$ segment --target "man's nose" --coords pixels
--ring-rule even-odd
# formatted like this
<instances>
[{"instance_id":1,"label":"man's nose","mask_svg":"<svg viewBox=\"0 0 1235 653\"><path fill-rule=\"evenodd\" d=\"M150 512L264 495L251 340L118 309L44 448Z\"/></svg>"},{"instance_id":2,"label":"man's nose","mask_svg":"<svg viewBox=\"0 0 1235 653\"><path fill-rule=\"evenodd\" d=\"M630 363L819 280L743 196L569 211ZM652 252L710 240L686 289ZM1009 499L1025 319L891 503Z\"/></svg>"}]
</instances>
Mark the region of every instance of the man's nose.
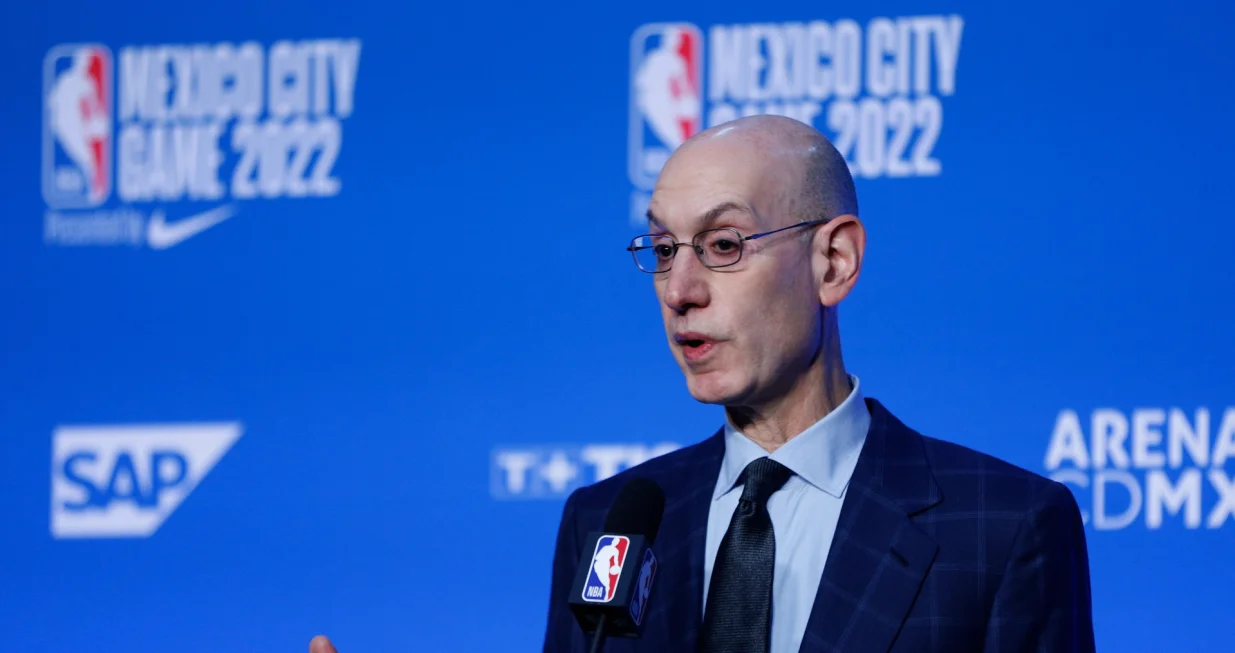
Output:
<instances>
[{"instance_id":1,"label":"man's nose","mask_svg":"<svg viewBox=\"0 0 1235 653\"><path fill-rule=\"evenodd\" d=\"M693 308L700 308L706 306L710 300L710 295L706 277L710 270L701 263L693 248L687 245L679 249L669 271L665 272L665 287L663 299L666 305L676 312L684 313Z\"/></svg>"}]
</instances>

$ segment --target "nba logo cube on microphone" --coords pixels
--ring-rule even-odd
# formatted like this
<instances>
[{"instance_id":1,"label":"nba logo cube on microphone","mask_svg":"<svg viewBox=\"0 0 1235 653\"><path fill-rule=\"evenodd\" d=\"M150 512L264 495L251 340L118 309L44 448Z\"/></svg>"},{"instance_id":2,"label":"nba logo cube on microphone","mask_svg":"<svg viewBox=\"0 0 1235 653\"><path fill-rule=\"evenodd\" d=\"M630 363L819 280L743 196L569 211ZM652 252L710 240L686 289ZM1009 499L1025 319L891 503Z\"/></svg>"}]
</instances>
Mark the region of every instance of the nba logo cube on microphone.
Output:
<instances>
[{"instance_id":1,"label":"nba logo cube on microphone","mask_svg":"<svg viewBox=\"0 0 1235 653\"><path fill-rule=\"evenodd\" d=\"M640 569L629 612L632 620L637 626L641 626L645 615L657 566L657 561L650 547L645 553Z\"/></svg>"},{"instance_id":2,"label":"nba logo cube on microphone","mask_svg":"<svg viewBox=\"0 0 1235 653\"><path fill-rule=\"evenodd\" d=\"M629 537L618 535L604 535L598 539L593 555L587 580L582 591L582 597L584 601L606 603L612 601L615 595L615 591L623 572L630 541Z\"/></svg>"},{"instance_id":3,"label":"nba logo cube on microphone","mask_svg":"<svg viewBox=\"0 0 1235 653\"><path fill-rule=\"evenodd\" d=\"M578 567L568 602L578 622L585 633L593 633L603 615L605 619L605 635L613 637L637 637L641 635L653 589L653 579L658 565L646 538L642 535L592 532L584 542Z\"/></svg>"},{"instance_id":4,"label":"nba logo cube on microphone","mask_svg":"<svg viewBox=\"0 0 1235 653\"><path fill-rule=\"evenodd\" d=\"M44 115L42 189L48 206L59 209L97 207L108 199L112 184L112 157L114 116L112 55L106 47L98 44L58 45L49 51L44 61Z\"/></svg>"},{"instance_id":5,"label":"nba logo cube on microphone","mask_svg":"<svg viewBox=\"0 0 1235 653\"><path fill-rule=\"evenodd\" d=\"M663 165L673 151L702 128L703 119L702 34L696 26L688 23L658 23L641 26L631 37L631 76L628 173L630 181L638 189L651 190Z\"/></svg>"}]
</instances>

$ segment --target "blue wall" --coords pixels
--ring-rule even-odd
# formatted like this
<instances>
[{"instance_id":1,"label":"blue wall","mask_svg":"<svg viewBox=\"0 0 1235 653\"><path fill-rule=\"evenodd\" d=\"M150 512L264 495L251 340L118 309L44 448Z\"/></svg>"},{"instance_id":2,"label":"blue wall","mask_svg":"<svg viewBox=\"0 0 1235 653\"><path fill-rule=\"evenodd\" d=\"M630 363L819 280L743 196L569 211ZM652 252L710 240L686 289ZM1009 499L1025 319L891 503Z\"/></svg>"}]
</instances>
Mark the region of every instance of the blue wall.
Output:
<instances>
[{"instance_id":1,"label":"blue wall","mask_svg":"<svg viewBox=\"0 0 1235 653\"><path fill-rule=\"evenodd\" d=\"M673 146L663 112L639 110L631 81L679 33L695 39L671 61L699 84L698 125L748 110L793 112L834 138L854 167L870 245L860 285L841 311L847 363L866 389L912 426L1066 481L1087 513L1098 645L1108 651L1216 650L1230 647L1230 588L1235 581L1235 272L1232 268L1232 10L1223 3L1042 2L1020 9L975 2L606 3L530 11L517 5L217 1L206 8L147 2L12 4L0 9L1 100L0 339L0 629L9 650L24 652L297 651L323 631L344 651L538 649L554 535L563 499L572 488L714 431L723 415L691 400L666 348L650 283L624 252L647 189L644 172ZM480 619L475 605L503 606Z\"/></svg>"}]
</instances>

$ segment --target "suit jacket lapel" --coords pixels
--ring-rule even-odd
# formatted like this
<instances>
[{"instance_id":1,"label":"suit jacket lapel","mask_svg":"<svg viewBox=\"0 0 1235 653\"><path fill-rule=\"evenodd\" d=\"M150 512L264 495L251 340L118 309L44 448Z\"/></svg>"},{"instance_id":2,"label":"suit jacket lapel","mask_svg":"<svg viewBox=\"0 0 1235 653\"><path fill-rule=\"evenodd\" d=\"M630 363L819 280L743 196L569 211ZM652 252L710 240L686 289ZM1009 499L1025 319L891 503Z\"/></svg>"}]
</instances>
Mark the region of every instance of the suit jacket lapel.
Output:
<instances>
[{"instance_id":1,"label":"suit jacket lapel","mask_svg":"<svg viewBox=\"0 0 1235 653\"><path fill-rule=\"evenodd\" d=\"M909 519L942 500L926 459L921 437L899 422L876 400L866 399L871 413L871 426L846 494L836 531L800 650L886 651L890 647L907 614L938 551L937 543Z\"/></svg>"},{"instance_id":2,"label":"suit jacket lapel","mask_svg":"<svg viewBox=\"0 0 1235 653\"><path fill-rule=\"evenodd\" d=\"M671 470L673 476L665 480L666 506L661 528L653 548L660 563L656 585L661 597L655 601L666 607L664 626L668 647L654 647L658 651L692 652L696 650L698 633L702 623L702 588L708 515L724 452L723 429L699 444L700 451L678 469Z\"/></svg>"}]
</instances>

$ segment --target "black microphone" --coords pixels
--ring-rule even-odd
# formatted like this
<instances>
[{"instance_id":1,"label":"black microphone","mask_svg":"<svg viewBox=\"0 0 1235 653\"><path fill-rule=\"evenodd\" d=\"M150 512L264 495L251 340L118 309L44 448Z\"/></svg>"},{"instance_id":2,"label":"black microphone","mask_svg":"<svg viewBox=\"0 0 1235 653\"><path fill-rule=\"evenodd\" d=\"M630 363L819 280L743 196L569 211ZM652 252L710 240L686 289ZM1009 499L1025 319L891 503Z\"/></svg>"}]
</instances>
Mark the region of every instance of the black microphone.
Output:
<instances>
[{"instance_id":1,"label":"black microphone","mask_svg":"<svg viewBox=\"0 0 1235 653\"><path fill-rule=\"evenodd\" d=\"M658 563L651 549L663 516L665 501L663 490L653 480L635 477L625 485L615 499L606 517L603 532L591 532L584 541L583 553L568 603L583 631L592 636L591 652L599 653L604 637L636 638L641 635Z\"/></svg>"}]
</instances>

